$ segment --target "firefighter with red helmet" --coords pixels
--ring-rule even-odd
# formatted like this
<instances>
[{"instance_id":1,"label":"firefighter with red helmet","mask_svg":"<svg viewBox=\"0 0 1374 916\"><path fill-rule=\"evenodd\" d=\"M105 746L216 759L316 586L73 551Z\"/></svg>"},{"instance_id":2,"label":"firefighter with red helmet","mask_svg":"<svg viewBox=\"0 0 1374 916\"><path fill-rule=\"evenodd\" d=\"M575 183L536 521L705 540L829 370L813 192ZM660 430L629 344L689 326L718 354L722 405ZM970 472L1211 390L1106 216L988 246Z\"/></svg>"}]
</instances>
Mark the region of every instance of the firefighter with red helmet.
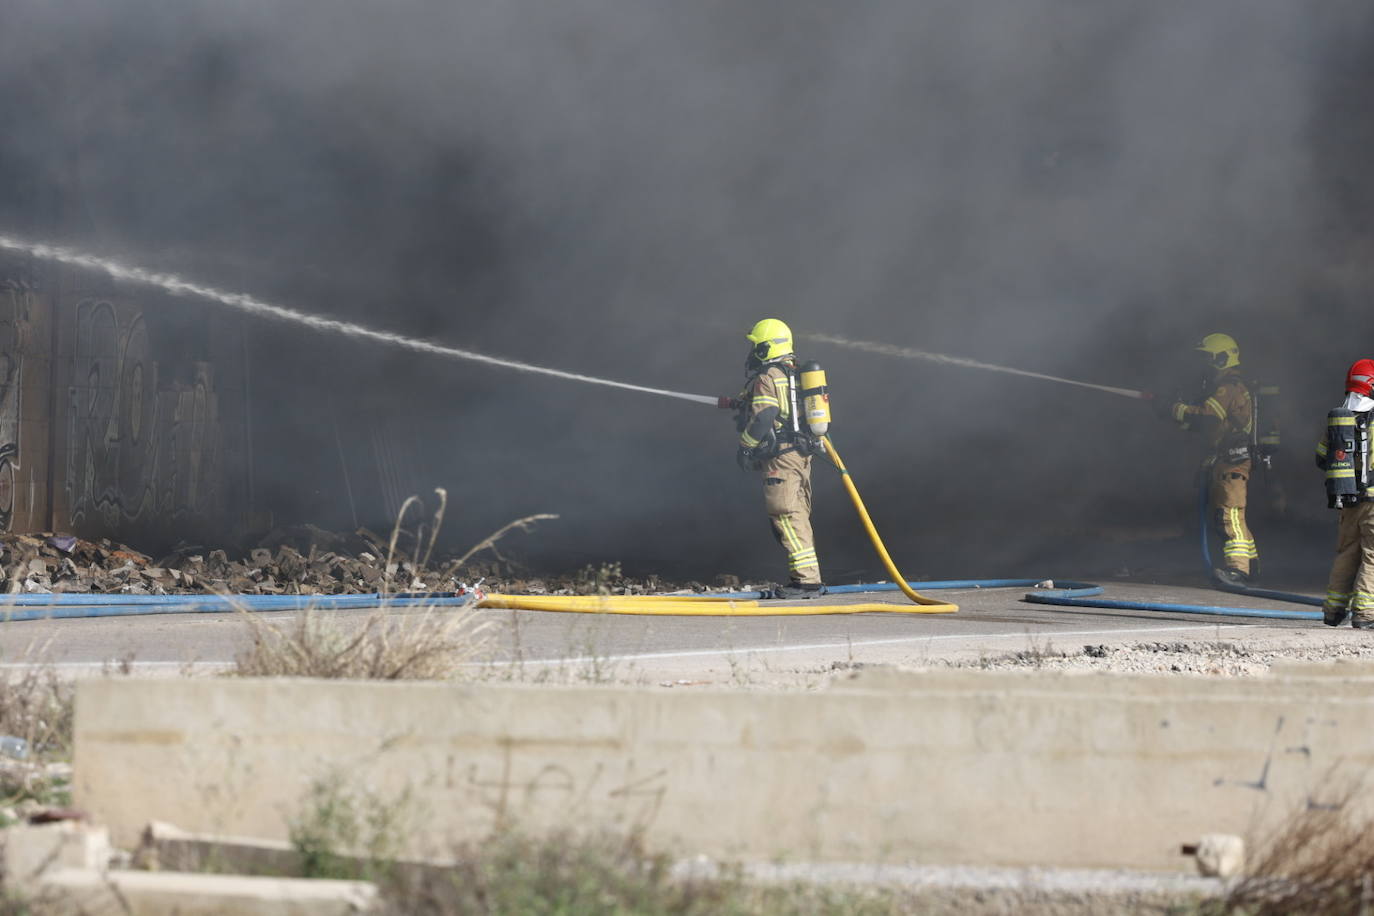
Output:
<instances>
[{"instance_id":1,"label":"firefighter with red helmet","mask_svg":"<svg viewBox=\"0 0 1374 916\"><path fill-rule=\"evenodd\" d=\"M1316 463L1325 473L1329 507L1340 509L1336 550L1329 576L1323 611L1323 623L1336 628L1349 619L1354 627L1374 629L1374 494L1371 490L1371 455L1369 422L1374 406L1374 359L1360 359L1349 368L1345 386L1346 396L1341 406L1329 412L1327 434L1316 446Z\"/></svg>"},{"instance_id":2,"label":"firefighter with red helmet","mask_svg":"<svg viewBox=\"0 0 1374 916\"><path fill-rule=\"evenodd\" d=\"M1258 563L1257 546L1246 520L1247 492L1252 469L1252 445L1255 427L1254 396L1241 374L1239 346L1228 334L1212 333L1203 338L1195 349L1203 356L1209 373L1208 394L1199 404L1180 400L1172 404L1169 414L1182 428L1200 432L1207 437L1210 453L1206 461L1209 513L1222 538L1223 567L1213 570L1213 574L1223 585L1244 586L1249 581L1253 563Z\"/></svg>"}]
</instances>

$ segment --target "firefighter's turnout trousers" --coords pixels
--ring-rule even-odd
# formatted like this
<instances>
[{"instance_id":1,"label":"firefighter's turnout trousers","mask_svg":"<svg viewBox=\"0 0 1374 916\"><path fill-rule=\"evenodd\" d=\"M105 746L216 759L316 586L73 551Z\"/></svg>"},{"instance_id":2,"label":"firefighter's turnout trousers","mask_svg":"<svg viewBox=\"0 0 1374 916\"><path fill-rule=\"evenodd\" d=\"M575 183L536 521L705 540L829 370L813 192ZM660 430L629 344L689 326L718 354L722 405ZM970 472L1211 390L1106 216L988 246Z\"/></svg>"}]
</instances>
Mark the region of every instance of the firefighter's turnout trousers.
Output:
<instances>
[{"instance_id":1,"label":"firefighter's turnout trousers","mask_svg":"<svg viewBox=\"0 0 1374 916\"><path fill-rule=\"evenodd\" d=\"M1209 508L1214 522L1222 538L1222 551L1225 567L1249 574L1252 562L1258 562L1257 546L1246 520L1247 489L1251 471L1251 461L1237 463L1215 463L1209 471Z\"/></svg>"},{"instance_id":2,"label":"firefighter's turnout trousers","mask_svg":"<svg viewBox=\"0 0 1374 916\"><path fill-rule=\"evenodd\" d=\"M1354 619L1363 623L1374 622L1374 502L1363 501L1340 510L1336 551L1330 573L1323 611L1329 619L1340 619L1348 607Z\"/></svg>"},{"instance_id":3,"label":"firefighter's turnout trousers","mask_svg":"<svg viewBox=\"0 0 1374 916\"><path fill-rule=\"evenodd\" d=\"M812 457L799 454L794 448L764 462L762 466L765 504L774 535L787 554L789 570L793 581L803 584L818 584L822 583L810 519L812 500L811 469Z\"/></svg>"}]
</instances>

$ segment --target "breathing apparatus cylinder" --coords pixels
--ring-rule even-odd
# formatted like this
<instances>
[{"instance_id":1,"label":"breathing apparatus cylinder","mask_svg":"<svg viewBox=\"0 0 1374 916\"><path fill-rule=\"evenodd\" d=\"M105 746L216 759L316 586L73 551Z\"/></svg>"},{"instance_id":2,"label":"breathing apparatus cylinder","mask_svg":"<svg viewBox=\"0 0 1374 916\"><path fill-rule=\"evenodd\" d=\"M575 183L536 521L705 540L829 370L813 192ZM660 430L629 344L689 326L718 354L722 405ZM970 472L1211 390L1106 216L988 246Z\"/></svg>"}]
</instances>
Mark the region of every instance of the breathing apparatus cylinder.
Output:
<instances>
[{"instance_id":1,"label":"breathing apparatus cylinder","mask_svg":"<svg viewBox=\"0 0 1374 916\"><path fill-rule=\"evenodd\" d=\"M1366 498L1366 492L1369 482L1369 451L1368 414L1358 414L1346 408L1335 408L1328 413L1325 483L1329 508L1342 508L1353 505Z\"/></svg>"},{"instance_id":2,"label":"breathing apparatus cylinder","mask_svg":"<svg viewBox=\"0 0 1374 916\"><path fill-rule=\"evenodd\" d=\"M831 416L827 383L825 372L817 362L809 361L802 366L800 372L800 385L806 424L811 434L818 438L826 435L831 421Z\"/></svg>"}]
</instances>

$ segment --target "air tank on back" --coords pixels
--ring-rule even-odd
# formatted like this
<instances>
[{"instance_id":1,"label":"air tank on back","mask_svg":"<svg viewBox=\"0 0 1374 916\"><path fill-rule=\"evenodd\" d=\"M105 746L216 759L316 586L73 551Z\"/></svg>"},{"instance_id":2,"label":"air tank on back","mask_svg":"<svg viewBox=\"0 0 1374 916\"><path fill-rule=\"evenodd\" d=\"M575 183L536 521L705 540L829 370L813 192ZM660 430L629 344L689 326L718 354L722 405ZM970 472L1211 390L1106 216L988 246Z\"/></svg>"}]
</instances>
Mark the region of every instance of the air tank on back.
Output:
<instances>
[{"instance_id":1,"label":"air tank on back","mask_svg":"<svg viewBox=\"0 0 1374 916\"><path fill-rule=\"evenodd\" d=\"M826 373L817 362L810 361L802 365L800 372L800 386L803 399L803 412L810 433L819 438L827 434L831 419Z\"/></svg>"}]
</instances>

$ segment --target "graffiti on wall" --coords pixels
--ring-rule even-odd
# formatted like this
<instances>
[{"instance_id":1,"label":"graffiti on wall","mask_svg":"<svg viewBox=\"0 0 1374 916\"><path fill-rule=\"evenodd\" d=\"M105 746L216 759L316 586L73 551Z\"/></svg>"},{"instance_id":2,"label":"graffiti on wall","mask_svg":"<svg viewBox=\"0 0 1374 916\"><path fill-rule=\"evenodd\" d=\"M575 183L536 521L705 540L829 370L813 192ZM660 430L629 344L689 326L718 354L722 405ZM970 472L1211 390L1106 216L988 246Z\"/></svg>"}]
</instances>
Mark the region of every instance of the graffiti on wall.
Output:
<instances>
[{"instance_id":1,"label":"graffiti on wall","mask_svg":"<svg viewBox=\"0 0 1374 916\"><path fill-rule=\"evenodd\" d=\"M17 482L17 473L21 465L20 443L23 365L34 302L32 285L13 279L0 280L0 530L11 531L20 494Z\"/></svg>"},{"instance_id":2,"label":"graffiti on wall","mask_svg":"<svg viewBox=\"0 0 1374 916\"><path fill-rule=\"evenodd\" d=\"M117 531L123 523L151 519L165 521L214 511L219 505L218 477L215 467L219 430L213 375L208 363L191 362L175 367L175 354L163 354L163 363L181 371L161 372L150 345L146 316L139 307L99 300L83 300L76 306L73 357L68 393L65 491L72 526Z\"/></svg>"}]
</instances>

